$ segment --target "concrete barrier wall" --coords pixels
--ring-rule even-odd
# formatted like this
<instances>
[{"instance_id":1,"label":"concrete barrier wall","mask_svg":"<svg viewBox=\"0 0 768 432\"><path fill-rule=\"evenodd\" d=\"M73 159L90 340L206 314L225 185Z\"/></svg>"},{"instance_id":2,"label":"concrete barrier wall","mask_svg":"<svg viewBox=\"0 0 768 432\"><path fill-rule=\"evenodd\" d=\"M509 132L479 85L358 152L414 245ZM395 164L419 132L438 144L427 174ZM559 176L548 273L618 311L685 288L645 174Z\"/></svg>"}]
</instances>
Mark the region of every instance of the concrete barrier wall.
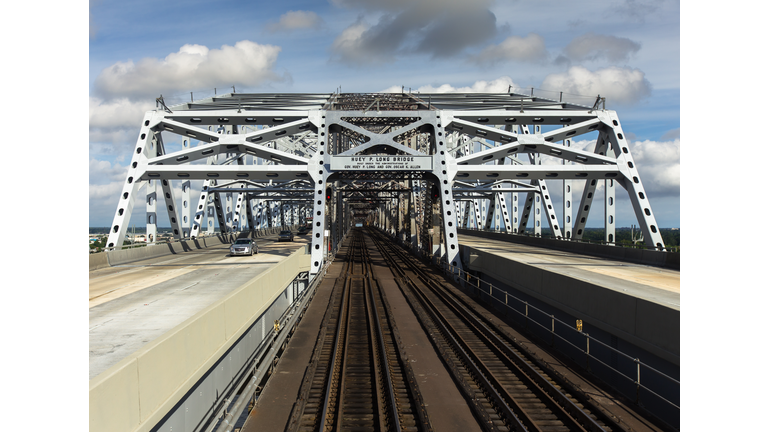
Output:
<instances>
[{"instance_id":1,"label":"concrete barrier wall","mask_svg":"<svg viewBox=\"0 0 768 432\"><path fill-rule=\"evenodd\" d=\"M590 323L676 365L680 365L680 311L595 285L591 283L552 272L469 247L463 247L464 257L473 255L468 266L470 270L478 271L542 301L556 308Z\"/></svg>"},{"instance_id":2,"label":"concrete barrier wall","mask_svg":"<svg viewBox=\"0 0 768 432\"><path fill-rule=\"evenodd\" d=\"M181 398L215 363L271 304L300 271L309 271L310 258L302 247L281 262L243 285L225 298L210 306L93 379L89 383L89 418L91 431L138 432L148 431L160 421Z\"/></svg>"},{"instance_id":3,"label":"concrete barrier wall","mask_svg":"<svg viewBox=\"0 0 768 432\"><path fill-rule=\"evenodd\" d=\"M107 253L102 252L100 253L93 253L89 254L89 271L97 270L103 268L110 267L107 257Z\"/></svg>"},{"instance_id":4,"label":"concrete barrier wall","mask_svg":"<svg viewBox=\"0 0 768 432\"><path fill-rule=\"evenodd\" d=\"M679 270L680 266L680 253L666 252L647 249L640 249L581 242L532 237L495 232L461 229L457 229L459 235L467 235L522 244L526 245L570 252L631 262Z\"/></svg>"},{"instance_id":5,"label":"concrete barrier wall","mask_svg":"<svg viewBox=\"0 0 768 432\"><path fill-rule=\"evenodd\" d=\"M202 249L232 243L236 238L252 236L256 238L279 233L283 228L279 227L260 229L254 232L246 231L230 234L221 234L214 236L200 237L195 239L156 245L89 254L89 271L95 270L111 266L124 264L150 258ZM296 229L292 225L289 229Z\"/></svg>"}]
</instances>

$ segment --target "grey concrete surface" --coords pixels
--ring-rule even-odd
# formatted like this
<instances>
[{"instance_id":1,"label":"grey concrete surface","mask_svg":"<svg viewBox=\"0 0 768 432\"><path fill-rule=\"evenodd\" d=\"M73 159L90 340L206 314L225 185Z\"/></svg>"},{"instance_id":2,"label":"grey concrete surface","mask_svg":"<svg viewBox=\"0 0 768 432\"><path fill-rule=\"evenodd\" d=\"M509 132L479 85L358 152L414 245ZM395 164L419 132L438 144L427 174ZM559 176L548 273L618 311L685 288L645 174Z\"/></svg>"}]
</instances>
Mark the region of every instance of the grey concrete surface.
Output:
<instances>
[{"instance_id":1,"label":"grey concrete surface","mask_svg":"<svg viewBox=\"0 0 768 432\"><path fill-rule=\"evenodd\" d=\"M256 239L261 253L251 256L228 257L228 243L175 255L164 255L89 272L89 380L207 307L280 261L305 244L306 240L299 238L294 243L278 243L275 236Z\"/></svg>"},{"instance_id":2,"label":"grey concrete surface","mask_svg":"<svg viewBox=\"0 0 768 432\"><path fill-rule=\"evenodd\" d=\"M155 257L178 254L232 243L235 238L249 236L253 238L272 237L280 231L282 227L272 227L258 230L211 236L200 237L192 239L141 247L89 254L89 272L107 267ZM290 226L290 229L295 230L297 226Z\"/></svg>"},{"instance_id":3,"label":"grey concrete surface","mask_svg":"<svg viewBox=\"0 0 768 432\"><path fill-rule=\"evenodd\" d=\"M554 250L466 235L461 236L462 257L470 270L481 273L521 291L617 336L677 365L680 361L680 272L675 270Z\"/></svg>"},{"instance_id":4,"label":"grey concrete surface","mask_svg":"<svg viewBox=\"0 0 768 432\"><path fill-rule=\"evenodd\" d=\"M583 255L588 255L620 261L631 262L678 270L680 266L680 253L675 253L607 245L574 241L564 241L555 239L506 234L507 233L462 229L457 229L460 239L466 236L480 237L512 243L563 251Z\"/></svg>"}]
</instances>

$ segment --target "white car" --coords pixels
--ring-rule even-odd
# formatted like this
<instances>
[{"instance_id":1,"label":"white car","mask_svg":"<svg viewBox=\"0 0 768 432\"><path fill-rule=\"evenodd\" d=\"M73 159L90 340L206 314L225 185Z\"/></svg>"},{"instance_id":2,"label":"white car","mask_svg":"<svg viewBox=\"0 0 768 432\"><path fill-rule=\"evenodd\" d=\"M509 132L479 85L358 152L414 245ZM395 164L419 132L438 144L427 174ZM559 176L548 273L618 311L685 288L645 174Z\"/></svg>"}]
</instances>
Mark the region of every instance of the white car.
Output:
<instances>
[{"instance_id":1,"label":"white car","mask_svg":"<svg viewBox=\"0 0 768 432\"><path fill-rule=\"evenodd\" d=\"M258 253L258 246L252 239L246 238L240 238L233 243L230 248L230 256L241 255L253 255L254 253Z\"/></svg>"}]
</instances>

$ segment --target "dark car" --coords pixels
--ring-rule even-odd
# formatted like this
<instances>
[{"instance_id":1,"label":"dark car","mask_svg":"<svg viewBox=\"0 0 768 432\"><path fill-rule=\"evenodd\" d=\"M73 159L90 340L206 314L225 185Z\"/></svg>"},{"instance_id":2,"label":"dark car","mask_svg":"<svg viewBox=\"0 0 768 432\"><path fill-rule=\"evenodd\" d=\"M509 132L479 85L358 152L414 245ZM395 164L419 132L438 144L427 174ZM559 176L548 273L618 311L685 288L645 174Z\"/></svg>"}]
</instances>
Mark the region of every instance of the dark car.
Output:
<instances>
[{"instance_id":1,"label":"dark car","mask_svg":"<svg viewBox=\"0 0 768 432\"><path fill-rule=\"evenodd\" d=\"M287 230L284 230L279 233L278 237L278 241L293 241L294 239L294 235L291 231Z\"/></svg>"},{"instance_id":2,"label":"dark car","mask_svg":"<svg viewBox=\"0 0 768 432\"><path fill-rule=\"evenodd\" d=\"M301 227L297 230L297 234L300 235L305 235L309 233L311 229L308 227Z\"/></svg>"},{"instance_id":3,"label":"dark car","mask_svg":"<svg viewBox=\"0 0 768 432\"><path fill-rule=\"evenodd\" d=\"M253 255L254 253L258 253L258 246L252 239L246 238L237 239L230 247L230 256L241 255Z\"/></svg>"}]
</instances>

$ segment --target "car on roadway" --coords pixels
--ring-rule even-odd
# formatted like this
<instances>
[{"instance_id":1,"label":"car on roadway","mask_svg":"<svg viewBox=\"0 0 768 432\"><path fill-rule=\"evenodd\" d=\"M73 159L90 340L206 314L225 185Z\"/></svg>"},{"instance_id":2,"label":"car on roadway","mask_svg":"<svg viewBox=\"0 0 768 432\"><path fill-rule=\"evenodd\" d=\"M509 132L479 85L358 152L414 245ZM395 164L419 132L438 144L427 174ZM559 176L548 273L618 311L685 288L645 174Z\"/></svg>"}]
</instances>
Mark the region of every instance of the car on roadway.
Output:
<instances>
[{"instance_id":1,"label":"car on roadway","mask_svg":"<svg viewBox=\"0 0 768 432\"><path fill-rule=\"evenodd\" d=\"M305 235L309 233L310 232L310 228L305 226L298 228L297 233L299 235Z\"/></svg>"},{"instance_id":2,"label":"car on roadway","mask_svg":"<svg viewBox=\"0 0 768 432\"><path fill-rule=\"evenodd\" d=\"M254 253L258 253L258 246L252 239L246 238L239 238L231 245L230 250L230 256L243 255L248 255L252 256Z\"/></svg>"},{"instance_id":3,"label":"car on roadway","mask_svg":"<svg viewBox=\"0 0 768 432\"><path fill-rule=\"evenodd\" d=\"M289 230L284 230L279 233L278 237L278 241L293 241L294 239L294 234Z\"/></svg>"}]
</instances>

